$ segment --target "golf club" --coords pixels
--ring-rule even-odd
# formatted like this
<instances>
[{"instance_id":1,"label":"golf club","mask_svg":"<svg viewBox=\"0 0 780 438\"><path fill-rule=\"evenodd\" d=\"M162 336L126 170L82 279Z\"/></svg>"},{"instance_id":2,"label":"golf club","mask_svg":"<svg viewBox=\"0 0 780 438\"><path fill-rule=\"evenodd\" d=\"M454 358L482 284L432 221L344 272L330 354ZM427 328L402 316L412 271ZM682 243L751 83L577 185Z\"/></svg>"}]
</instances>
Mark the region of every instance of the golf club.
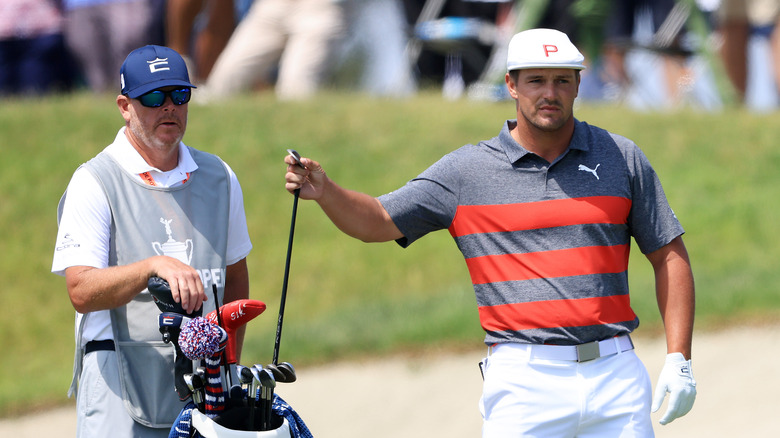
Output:
<instances>
[{"instance_id":1,"label":"golf club","mask_svg":"<svg viewBox=\"0 0 780 438\"><path fill-rule=\"evenodd\" d=\"M195 369L194 374L197 378L200 399L201 401L199 407L200 411L203 412L205 411L205 398L206 374L206 370L204 366L200 366Z\"/></svg>"},{"instance_id":2,"label":"golf club","mask_svg":"<svg viewBox=\"0 0 780 438\"><path fill-rule=\"evenodd\" d=\"M257 392L257 386L260 380L256 380L252 368L240 365L236 365L236 368L238 379L241 384L242 393L245 388L246 394L248 410L248 414L246 420L249 427L245 430L253 431L255 427L255 411Z\"/></svg>"},{"instance_id":3,"label":"golf club","mask_svg":"<svg viewBox=\"0 0 780 438\"><path fill-rule=\"evenodd\" d=\"M248 367L241 365L237 365L236 367L238 379L241 384L243 390L244 386L248 393L250 391L249 387L253 380L253 376L250 369Z\"/></svg>"},{"instance_id":4,"label":"golf club","mask_svg":"<svg viewBox=\"0 0 780 438\"><path fill-rule=\"evenodd\" d=\"M296 382L297 378L294 367L288 362L283 362L276 365L270 364L265 368L272 372L274 379L279 383L291 383Z\"/></svg>"},{"instance_id":5,"label":"golf club","mask_svg":"<svg viewBox=\"0 0 780 438\"><path fill-rule=\"evenodd\" d=\"M192 364L191 360L184 356L178 344L178 340L181 329L181 327L186 325L191 319L181 314L170 312L163 312L158 317L158 323L164 344L172 343L174 347L174 385L180 400L183 401L189 397L190 392L186 384L183 380L183 374L192 372Z\"/></svg>"},{"instance_id":6,"label":"golf club","mask_svg":"<svg viewBox=\"0 0 780 438\"><path fill-rule=\"evenodd\" d=\"M272 405L276 383L272 373L266 369L262 369L259 374L261 379L261 386L262 402L261 406L264 411L262 416L264 420L262 423L261 430L266 431L271 429L272 415Z\"/></svg>"},{"instance_id":7,"label":"golf club","mask_svg":"<svg viewBox=\"0 0 780 438\"><path fill-rule=\"evenodd\" d=\"M294 197L289 238L285 266L283 283L275 341L272 364L277 365L278 361L280 344L283 322L289 276L292 248L297 211L298 202L300 193L300 189L294 190ZM301 158L297 151L288 148L287 151L294 159L299 166L304 167L301 162Z\"/></svg>"},{"instance_id":8,"label":"golf club","mask_svg":"<svg viewBox=\"0 0 780 438\"><path fill-rule=\"evenodd\" d=\"M252 382L250 386L251 392L249 399L250 407L250 430L254 430L255 418L254 412L257 402L260 397L259 391L261 391L261 375L262 366L257 365L248 368L253 377ZM265 409L261 404L260 409L260 419L261 427L264 422Z\"/></svg>"},{"instance_id":9,"label":"golf club","mask_svg":"<svg viewBox=\"0 0 780 438\"><path fill-rule=\"evenodd\" d=\"M203 391L205 384L205 370L200 366L195 372L184 374L183 379L192 394L193 401L201 412L204 410L204 396Z\"/></svg>"}]
</instances>

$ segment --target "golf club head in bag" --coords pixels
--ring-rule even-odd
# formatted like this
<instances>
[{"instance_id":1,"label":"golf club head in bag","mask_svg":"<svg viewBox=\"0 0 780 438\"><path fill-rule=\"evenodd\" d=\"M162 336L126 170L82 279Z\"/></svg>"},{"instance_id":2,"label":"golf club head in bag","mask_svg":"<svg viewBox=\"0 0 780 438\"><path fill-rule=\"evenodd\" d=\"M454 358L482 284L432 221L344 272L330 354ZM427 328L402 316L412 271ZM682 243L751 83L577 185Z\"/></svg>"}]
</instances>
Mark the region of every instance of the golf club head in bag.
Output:
<instances>
[{"instance_id":1,"label":"golf club head in bag","mask_svg":"<svg viewBox=\"0 0 780 438\"><path fill-rule=\"evenodd\" d=\"M187 313L183 308L180 303L177 303L173 298L169 283L165 279L155 276L153 276L148 279L147 288L152 296L156 305L161 312L167 312L181 314L190 318L194 318L202 315L202 306L200 309L196 310L191 313Z\"/></svg>"},{"instance_id":2,"label":"golf club head in bag","mask_svg":"<svg viewBox=\"0 0 780 438\"><path fill-rule=\"evenodd\" d=\"M192 401L200 411L204 410L204 402L205 376L205 370L203 367L199 367L197 371L192 373L188 373L184 375L184 380L192 395Z\"/></svg>"},{"instance_id":3,"label":"golf club head in bag","mask_svg":"<svg viewBox=\"0 0 780 438\"><path fill-rule=\"evenodd\" d=\"M280 383L291 383L296 382L297 378L295 370L291 363L287 362L282 362L278 364L269 364L265 367L272 373L275 380Z\"/></svg>"},{"instance_id":4,"label":"golf club head in bag","mask_svg":"<svg viewBox=\"0 0 780 438\"><path fill-rule=\"evenodd\" d=\"M164 343L172 343L175 349L174 362L174 383L175 389L181 401L187 400L190 396L191 391L186 382L184 376L192 372L193 367L192 361L183 354L178 343L181 327L189 322L190 318L180 314L169 312L163 312L158 316L159 329L163 337Z\"/></svg>"}]
</instances>

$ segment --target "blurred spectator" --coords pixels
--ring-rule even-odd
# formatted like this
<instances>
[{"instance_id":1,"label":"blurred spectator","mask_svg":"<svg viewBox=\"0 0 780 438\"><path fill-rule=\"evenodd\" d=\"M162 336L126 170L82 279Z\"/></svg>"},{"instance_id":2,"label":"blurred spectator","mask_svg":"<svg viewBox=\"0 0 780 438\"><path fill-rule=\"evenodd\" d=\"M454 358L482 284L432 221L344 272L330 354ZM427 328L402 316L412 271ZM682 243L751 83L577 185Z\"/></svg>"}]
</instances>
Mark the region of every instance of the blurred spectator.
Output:
<instances>
[{"instance_id":1,"label":"blurred spectator","mask_svg":"<svg viewBox=\"0 0 780 438\"><path fill-rule=\"evenodd\" d=\"M0 95L25 94L36 94L69 89L73 85L74 77L73 65L65 46L62 30L63 26L62 14L53 0L1 0L0 5Z\"/></svg>"},{"instance_id":2,"label":"blurred spectator","mask_svg":"<svg viewBox=\"0 0 780 438\"><path fill-rule=\"evenodd\" d=\"M309 98L320 89L332 60L337 42L344 36L345 22L343 6L341 0L256 0L234 31L227 45L218 58L204 86L199 92L204 94L203 100L212 101L233 96L243 91L253 90L274 85L277 97L281 100L294 100Z\"/></svg>"},{"instance_id":3,"label":"blurred spectator","mask_svg":"<svg viewBox=\"0 0 780 438\"><path fill-rule=\"evenodd\" d=\"M451 35L451 44L447 44L448 32L458 33L459 27L453 24L452 17L475 19L487 24L498 24L508 10L509 0L454 0L444 1L438 14L431 17L423 17L424 21L419 23L422 14L426 12L429 0L402 0L408 25L419 35L421 29L432 29L437 35L434 39L420 38L425 39L418 57L412 60L420 81L423 85L432 83L439 84L456 79L467 85L478 80L493 49L492 41L472 39L461 41L461 47L457 47L459 35ZM460 76L454 78L453 74Z\"/></svg>"},{"instance_id":4,"label":"blurred spectator","mask_svg":"<svg viewBox=\"0 0 780 438\"><path fill-rule=\"evenodd\" d=\"M234 0L168 0L166 15L166 24L167 30L166 45L180 53L187 63L191 79L197 83L207 78L219 55L227 44L236 24ZM201 26L196 26L199 16L205 23Z\"/></svg>"},{"instance_id":5,"label":"blurred spectator","mask_svg":"<svg viewBox=\"0 0 780 438\"><path fill-rule=\"evenodd\" d=\"M597 64L600 60L605 38L605 27L607 19L611 13L613 0L549 0L547 6L542 14L540 21L536 26L558 30L567 34L571 40L585 56L587 64L589 59L591 64Z\"/></svg>"},{"instance_id":6,"label":"blurred spectator","mask_svg":"<svg viewBox=\"0 0 780 438\"><path fill-rule=\"evenodd\" d=\"M96 92L106 92L116 90L118 83L118 72L126 56L134 49L157 42L152 31L152 24L161 9L156 7L160 3L150 0L62 0L65 12L65 36L67 45L78 61L90 89Z\"/></svg>"},{"instance_id":7,"label":"blurred spectator","mask_svg":"<svg viewBox=\"0 0 780 438\"><path fill-rule=\"evenodd\" d=\"M661 57L665 81L667 98L675 105L680 97L680 88L687 73L685 65L691 52L683 48L681 43L683 34L680 29L669 35L664 35L665 42L659 44L658 33L672 13L679 13L675 8L675 0L613 0L611 10L606 22L603 56L603 74L608 86L612 87L617 98L621 99L632 84L632 80L626 69L626 54L632 48L638 45L634 37L637 26L637 18L643 13L650 14L652 22L653 41L643 46L654 51ZM686 15L682 20L688 19Z\"/></svg>"},{"instance_id":8,"label":"blurred spectator","mask_svg":"<svg viewBox=\"0 0 780 438\"><path fill-rule=\"evenodd\" d=\"M404 97L416 92L416 85L408 58L405 51L408 40L409 27L406 21L400 0L345 0L345 22L349 24L346 37L337 50L337 64L332 81L338 86L356 87L372 95L394 97Z\"/></svg>"},{"instance_id":9,"label":"blurred spectator","mask_svg":"<svg viewBox=\"0 0 780 438\"><path fill-rule=\"evenodd\" d=\"M718 30L722 37L722 44L720 52L727 74L737 93L738 100L744 103L748 84L748 44L753 33L763 31L770 34L771 55L769 57L775 84L780 89L780 33L778 29L780 22L780 3L776 0L722 0L717 11Z\"/></svg>"}]
</instances>

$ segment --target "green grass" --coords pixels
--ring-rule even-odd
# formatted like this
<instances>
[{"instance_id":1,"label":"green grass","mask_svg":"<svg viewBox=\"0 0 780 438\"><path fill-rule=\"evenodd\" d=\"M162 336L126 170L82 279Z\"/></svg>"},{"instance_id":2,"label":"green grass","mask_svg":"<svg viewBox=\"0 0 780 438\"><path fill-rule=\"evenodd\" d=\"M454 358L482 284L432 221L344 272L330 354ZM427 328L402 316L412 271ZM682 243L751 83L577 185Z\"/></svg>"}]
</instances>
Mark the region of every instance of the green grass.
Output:
<instances>
[{"instance_id":1,"label":"green grass","mask_svg":"<svg viewBox=\"0 0 780 438\"><path fill-rule=\"evenodd\" d=\"M443 101L438 94L424 94L408 100L382 100L335 92L305 103L277 103L267 94L206 107L191 105L186 143L222 156L238 174L244 192L249 230L255 247L248 259L251 279L251 297L266 302L269 310L249 324L242 363L270 363L290 224L292 198L283 188L285 148L294 148L322 163L329 175L345 186L376 195L395 189L451 149L497 135L503 120L512 117L514 104ZM697 285L697 330L706 330L753 321L777 321L780 314L780 272L774 266L780 255L775 237L780 209L780 114L753 114L741 111L718 113L633 113L623 108L582 106L575 111L579 118L633 139L643 148L661 177L670 200L687 231L685 238L693 263ZM66 402L73 350L73 313L62 278L49 273L56 231L56 205L74 169L111 142L122 122L111 96L79 94L40 100L0 100L0 269L4 317L0 319L0 346L6 354L6 367L0 375L0 412L10 414L34 407ZM434 233L403 251L393 243L366 244L344 237L313 203L300 202L280 357L299 366L418 349L434 344L452 348L477 347L483 338L464 262L447 232ZM661 325L655 303L651 269L635 249L631 267L632 304L642 320L640 333L659 334Z\"/></svg>"}]
</instances>

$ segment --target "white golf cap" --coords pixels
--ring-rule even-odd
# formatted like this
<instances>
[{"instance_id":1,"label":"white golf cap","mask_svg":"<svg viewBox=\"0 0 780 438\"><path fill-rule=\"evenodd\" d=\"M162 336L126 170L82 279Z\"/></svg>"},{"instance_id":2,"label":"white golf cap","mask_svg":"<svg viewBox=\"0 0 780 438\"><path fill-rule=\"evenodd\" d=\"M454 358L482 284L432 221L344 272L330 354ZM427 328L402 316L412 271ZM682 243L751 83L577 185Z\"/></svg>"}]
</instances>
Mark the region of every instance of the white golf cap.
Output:
<instances>
[{"instance_id":1,"label":"white golf cap","mask_svg":"<svg viewBox=\"0 0 780 438\"><path fill-rule=\"evenodd\" d=\"M584 63L584 57L574 45L565 33L552 29L539 28L523 31L514 35L508 46L507 65L507 71L534 68L565 68L581 70L585 69Z\"/></svg>"}]
</instances>

